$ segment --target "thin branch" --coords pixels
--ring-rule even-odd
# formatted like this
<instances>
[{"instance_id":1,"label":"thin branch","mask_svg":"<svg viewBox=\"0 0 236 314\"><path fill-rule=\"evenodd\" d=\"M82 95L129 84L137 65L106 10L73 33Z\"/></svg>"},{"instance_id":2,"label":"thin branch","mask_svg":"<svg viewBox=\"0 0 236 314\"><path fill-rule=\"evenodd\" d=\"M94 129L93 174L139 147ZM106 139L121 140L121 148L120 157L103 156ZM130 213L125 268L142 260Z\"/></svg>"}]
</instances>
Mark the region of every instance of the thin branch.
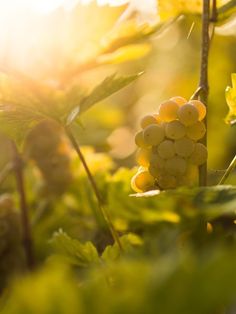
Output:
<instances>
[{"instance_id":1,"label":"thin branch","mask_svg":"<svg viewBox=\"0 0 236 314\"><path fill-rule=\"evenodd\" d=\"M14 168L17 188L19 196L20 207L21 211L21 215L22 227L23 237L22 242L23 240L23 246L25 250L27 265L30 270L34 267L35 263L33 252L33 246L31 229L29 219L29 213L26 198L24 178L23 171L23 162L21 157L17 149L16 145L12 142L12 148Z\"/></svg>"},{"instance_id":2,"label":"thin branch","mask_svg":"<svg viewBox=\"0 0 236 314\"><path fill-rule=\"evenodd\" d=\"M199 87L201 87L201 93L199 94L199 98L205 105L207 108L208 98L209 89L208 82L208 60L210 41L209 36L210 14L210 0L204 0L203 3L202 26L202 30L201 61L200 76ZM205 163L205 164L199 167L199 186L203 186L207 185L207 163ZM202 138L202 143L207 146L207 131L206 133L203 139ZM207 129L207 114L206 117L204 121Z\"/></svg>"},{"instance_id":3,"label":"thin branch","mask_svg":"<svg viewBox=\"0 0 236 314\"><path fill-rule=\"evenodd\" d=\"M190 100L193 100L198 99L200 95L203 90L203 87L202 86L198 86L198 87L190 98Z\"/></svg>"},{"instance_id":4,"label":"thin branch","mask_svg":"<svg viewBox=\"0 0 236 314\"><path fill-rule=\"evenodd\" d=\"M212 0L212 12L210 21L214 23L218 22L217 21L218 15L217 4L217 0Z\"/></svg>"},{"instance_id":5,"label":"thin branch","mask_svg":"<svg viewBox=\"0 0 236 314\"><path fill-rule=\"evenodd\" d=\"M219 182L218 185L220 185L224 184L226 180L235 168L236 166L236 154L228 167L225 172L223 176Z\"/></svg>"},{"instance_id":6,"label":"thin branch","mask_svg":"<svg viewBox=\"0 0 236 314\"><path fill-rule=\"evenodd\" d=\"M75 138L69 126L65 126L65 131L72 144L80 159L86 172L88 178L90 182L97 200L99 209L103 217L107 224L112 236L114 240L118 245L121 251L123 251L123 249L117 232L113 224L110 216L104 207L104 202L98 188L93 176L81 151L80 147Z\"/></svg>"}]
</instances>

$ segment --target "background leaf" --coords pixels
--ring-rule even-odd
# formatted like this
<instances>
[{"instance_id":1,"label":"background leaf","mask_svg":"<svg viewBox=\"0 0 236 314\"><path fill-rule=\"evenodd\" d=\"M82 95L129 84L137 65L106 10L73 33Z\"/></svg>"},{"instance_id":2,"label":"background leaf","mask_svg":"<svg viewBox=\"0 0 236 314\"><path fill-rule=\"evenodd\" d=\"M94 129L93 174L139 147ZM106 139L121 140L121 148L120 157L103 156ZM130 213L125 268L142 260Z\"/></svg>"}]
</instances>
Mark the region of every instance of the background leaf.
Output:
<instances>
[{"instance_id":1,"label":"background leaf","mask_svg":"<svg viewBox=\"0 0 236 314\"><path fill-rule=\"evenodd\" d=\"M232 124L236 123L236 73L234 73L231 75L232 81L232 87L230 87L228 86L225 91L225 95L226 99L229 109L228 116L227 114L226 120L225 118L226 123Z\"/></svg>"},{"instance_id":2,"label":"background leaf","mask_svg":"<svg viewBox=\"0 0 236 314\"><path fill-rule=\"evenodd\" d=\"M140 77L143 73L138 73L138 74L127 76L122 77L118 77L114 74L108 77L100 84L95 87L88 96L85 97L76 108L74 108L72 112L69 115L67 119L67 124L68 124L72 123L76 118L78 113L80 115L92 107L93 105L106 98L128 85L135 80Z\"/></svg>"}]
</instances>

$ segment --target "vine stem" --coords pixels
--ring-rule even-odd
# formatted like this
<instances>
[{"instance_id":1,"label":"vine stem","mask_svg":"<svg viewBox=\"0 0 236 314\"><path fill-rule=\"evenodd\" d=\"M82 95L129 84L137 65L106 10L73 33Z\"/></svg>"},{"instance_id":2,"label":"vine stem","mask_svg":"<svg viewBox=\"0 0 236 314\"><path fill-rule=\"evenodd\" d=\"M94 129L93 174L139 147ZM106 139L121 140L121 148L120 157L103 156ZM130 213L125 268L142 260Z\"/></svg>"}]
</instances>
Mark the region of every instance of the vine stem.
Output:
<instances>
[{"instance_id":1,"label":"vine stem","mask_svg":"<svg viewBox=\"0 0 236 314\"><path fill-rule=\"evenodd\" d=\"M208 82L208 61L210 41L209 35L210 17L210 0L204 0L203 2L202 25L202 34L201 53L201 57L200 78L198 90L200 91L198 96L199 98L205 105L207 108L208 102L209 87ZM203 186L207 185L207 161L206 163L199 167L199 186ZM206 147L207 145L207 131L206 133L203 139L202 138L202 142ZM206 131L207 129L207 114L204 121L204 122L206 126Z\"/></svg>"},{"instance_id":2,"label":"vine stem","mask_svg":"<svg viewBox=\"0 0 236 314\"><path fill-rule=\"evenodd\" d=\"M226 180L234 169L235 169L236 165L236 154L228 167L225 172L223 176L219 182L218 185L224 184Z\"/></svg>"},{"instance_id":3,"label":"vine stem","mask_svg":"<svg viewBox=\"0 0 236 314\"><path fill-rule=\"evenodd\" d=\"M85 159L83 154L77 141L75 138L71 129L69 126L65 126L65 131L67 135L70 140L73 147L77 153L81 161L86 172L88 178L90 182L95 195L98 203L98 207L103 217L106 222L109 229L114 240L117 244L122 252L123 250L119 237L119 236L112 222L111 218L109 214L105 209L103 200L96 183L94 178Z\"/></svg>"},{"instance_id":4,"label":"vine stem","mask_svg":"<svg viewBox=\"0 0 236 314\"><path fill-rule=\"evenodd\" d=\"M25 252L27 265L29 270L32 270L35 264L34 256L33 251L33 245L31 228L29 220L29 213L26 198L25 186L23 170L23 163L22 159L14 142L12 142L12 149L13 157L14 171L16 180L16 184L19 196L20 208L21 212L22 230L23 233L22 238L23 245Z\"/></svg>"}]
</instances>

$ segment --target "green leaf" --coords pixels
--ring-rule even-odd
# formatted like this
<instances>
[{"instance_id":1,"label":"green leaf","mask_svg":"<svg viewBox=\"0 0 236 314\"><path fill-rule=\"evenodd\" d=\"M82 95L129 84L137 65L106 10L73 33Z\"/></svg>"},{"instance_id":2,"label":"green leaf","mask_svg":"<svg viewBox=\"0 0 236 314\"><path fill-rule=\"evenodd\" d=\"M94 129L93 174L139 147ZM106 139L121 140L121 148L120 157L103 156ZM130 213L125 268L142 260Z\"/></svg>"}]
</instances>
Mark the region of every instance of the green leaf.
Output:
<instances>
[{"instance_id":1,"label":"green leaf","mask_svg":"<svg viewBox=\"0 0 236 314\"><path fill-rule=\"evenodd\" d=\"M229 109L228 115L227 115L225 120L226 122L227 123L232 125L236 123L236 73L234 73L231 75L232 83L232 87L228 86L227 87L225 91L226 102L227 102Z\"/></svg>"},{"instance_id":2,"label":"green leaf","mask_svg":"<svg viewBox=\"0 0 236 314\"><path fill-rule=\"evenodd\" d=\"M80 115L86 111L90 108L95 104L110 96L123 88L140 77L143 73L143 72L134 75L126 76L116 77L116 73L108 77L101 83L92 90L90 94L83 99L78 106L74 108L68 116L67 121L66 120L67 125L71 124L76 118L79 114Z\"/></svg>"},{"instance_id":3,"label":"green leaf","mask_svg":"<svg viewBox=\"0 0 236 314\"><path fill-rule=\"evenodd\" d=\"M11 285L12 286L9 290L9 295L1 306L0 312L6 314L14 313L23 314L51 314L55 313L59 314L68 314L66 313L75 314L82 313L81 301L78 292L78 283L74 275L67 269L65 265L58 263L48 263L36 271L24 276L18 276Z\"/></svg>"},{"instance_id":4,"label":"green leaf","mask_svg":"<svg viewBox=\"0 0 236 314\"><path fill-rule=\"evenodd\" d=\"M0 105L0 129L2 133L3 133L10 138L16 143L19 148L21 148L27 135L34 126L38 123L43 120L43 118L32 112L28 110L27 109L27 108L19 110L19 109L7 106L4 106Z\"/></svg>"},{"instance_id":5,"label":"green leaf","mask_svg":"<svg viewBox=\"0 0 236 314\"><path fill-rule=\"evenodd\" d=\"M78 239L73 239L60 229L59 231L54 233L52 240L50 242L56 254L60 256L70 263L77 266L82 267L87 267L91 265L99 262L99 256L96 248L91 242L87 242L83 245Z\"/></svg>"},{"instance_id":6,"label":"green leaf","mask_svg":"<svg viewBox=\"0 0 236 314\"><path fill-rule=\"evenodd\" d=\"M143 244L143 240L137 235L133 233L130 233L121 237L120 236L120 241L125 252L129 252L133 250L134 247L140 246ZM113 244L115 245L108 245L103 252L101 257L104 261L109 262L117 260L120 256L121 252L119 247L117 243Z\"/></svg>"}]
</instances>

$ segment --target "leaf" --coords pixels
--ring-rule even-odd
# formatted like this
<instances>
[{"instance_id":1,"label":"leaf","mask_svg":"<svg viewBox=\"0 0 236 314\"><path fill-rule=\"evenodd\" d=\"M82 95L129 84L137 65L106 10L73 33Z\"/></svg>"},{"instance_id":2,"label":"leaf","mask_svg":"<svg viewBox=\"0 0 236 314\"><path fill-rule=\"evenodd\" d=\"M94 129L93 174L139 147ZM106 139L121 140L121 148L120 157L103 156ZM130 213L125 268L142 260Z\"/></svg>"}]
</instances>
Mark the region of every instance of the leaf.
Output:
<instances>
[{"instance_id":1,"label":"leaf","mask_svg":"<svg viewBox=\"0 0 236 314\"><path fill-rule=\"evenodd\" d=\"M199 1L193 0L184 0L186 1L178 0L168 0L170 1L163 0L159 0L158 3L158 9L160 20L163 21L175 16L183 14L202 14L203 0ZM222 13L222 19L225 12L225 15L227 11L231 9L236 9L232 7L236 6L235 5L235 0L230 1L225 4L225 0L218 0L217 2L218 10L219 14L220 12L220 19Z\"/></svg>"},{"instance_id":2,"label":"leaf","mask_svg":"<svg viewBox=\"0 0 236 314\"><path fill-rule=\"evenodd\" d=\"M100 55L97 60L98 63L103 64L117 64L125 62L139 59L145 56L150 52L151 48L150 44L144 43L142 44L135 44L129 45L122 47L111 53Z\"/></svg>"},{"instance_id":3,"label":"leaf","mask_svg":"<svg viewBox=\"0 0 236 314\"><path fill-rule=\"evenodd\" d=\"M66 313L75 314L82 313L82 308L79 294L78 293L78 283L75 277L64 264L58 263L48 263L36 271L23 276L18 277L11 285L11 289L9 289L9 294L4 303L1 301L1 313L8 314L12 313L25 314L51 314L55 313L66 314Z\"/></svg>"},{"instance_id":4,"label":"leaf","mask_svg":"<svg viewBox=\"0 0 236 314\"><path fill-rule=\"evenodd\" d=\"M7 106L4 106L0 105L0 129L2 133L3 133L10 138L17 144L20 149L27 135L32 128L38 123L43 120L43 118L31 112L26 109L21 110Z\"/></svg>"},{"instance_id":5,"label":"leaf","mask_svg":"<svg viewBox=\"0 0 236 314\"><path fill-rule=\"evenodd\" d=\"M225 122L232 125L236 123L236 73L234 73L231 75L232 83L232 87L228 86L226 87L225 94L227 104L229 108L229 111L227 116L226 117Z\"/></svg>"},{"instance_id":6,"label":"leaf","mask_svg":"<svg viewBox=\"0 0 236 314\"><path fill-rule=\"evenodd\" d=\"M156 34L161 33L178 19L173 15L172 18L167 21L162 23L158 23L154 25L150 25L146 23L144 24L138 24L132 20L124 22L113 28L107 35L103 37L101 42L102 50L102 54L107 54L112 53L116 51L120 48L134 44L137 45L147 41L152 35Z\"/></svg>"},{"instance_id":7,"label":"leaf","mask_svg":"<svg viewBox=\"0 0 236 314\"><path fill-rule=\"evenodd\" d=\"M137 235L133 233L130 233L121 237L120 236L120 241L125 252L133 251L132 250L133 248L137 246L141 246L143 244L143 240ZM114 245L108 245L103 252L101 257L104 261L109 262L117 260L120 256L121 252L119 247L116 242Z\"/></svg>"},{"instance_id":8,"label":"leaf","mask_svg":"<svg viewBox=\"0 0 236 314\"><path fill-rule=\"evenodd\" d=\"M70 238L67 234L60 229L59 231L54 233L52 240L50 242L55 251L56 255L62 256L64 258L72 264L81 267L87 267L91 265L99 262L99 256L96 248L91 242L87 242L83 244L78 240Z\"/></svg>"},{"instance_id":9,"label":"leaf","mask_svg":"<svg viewBox=\"0 0 236 314\"><path fill-rule=\"evenodd\" d=\"M108 77L101 83L94 88L89 95L82 100L79 105L72 110L68 116L66 121L67 125L71 124L76 118L78 114L80 115L91 107L98 102L106 98L125 87L138 78L144 73L142 72L137 74L128 76L124 76L118 77L114 74Z\"/></svg>"}]
</instances>

